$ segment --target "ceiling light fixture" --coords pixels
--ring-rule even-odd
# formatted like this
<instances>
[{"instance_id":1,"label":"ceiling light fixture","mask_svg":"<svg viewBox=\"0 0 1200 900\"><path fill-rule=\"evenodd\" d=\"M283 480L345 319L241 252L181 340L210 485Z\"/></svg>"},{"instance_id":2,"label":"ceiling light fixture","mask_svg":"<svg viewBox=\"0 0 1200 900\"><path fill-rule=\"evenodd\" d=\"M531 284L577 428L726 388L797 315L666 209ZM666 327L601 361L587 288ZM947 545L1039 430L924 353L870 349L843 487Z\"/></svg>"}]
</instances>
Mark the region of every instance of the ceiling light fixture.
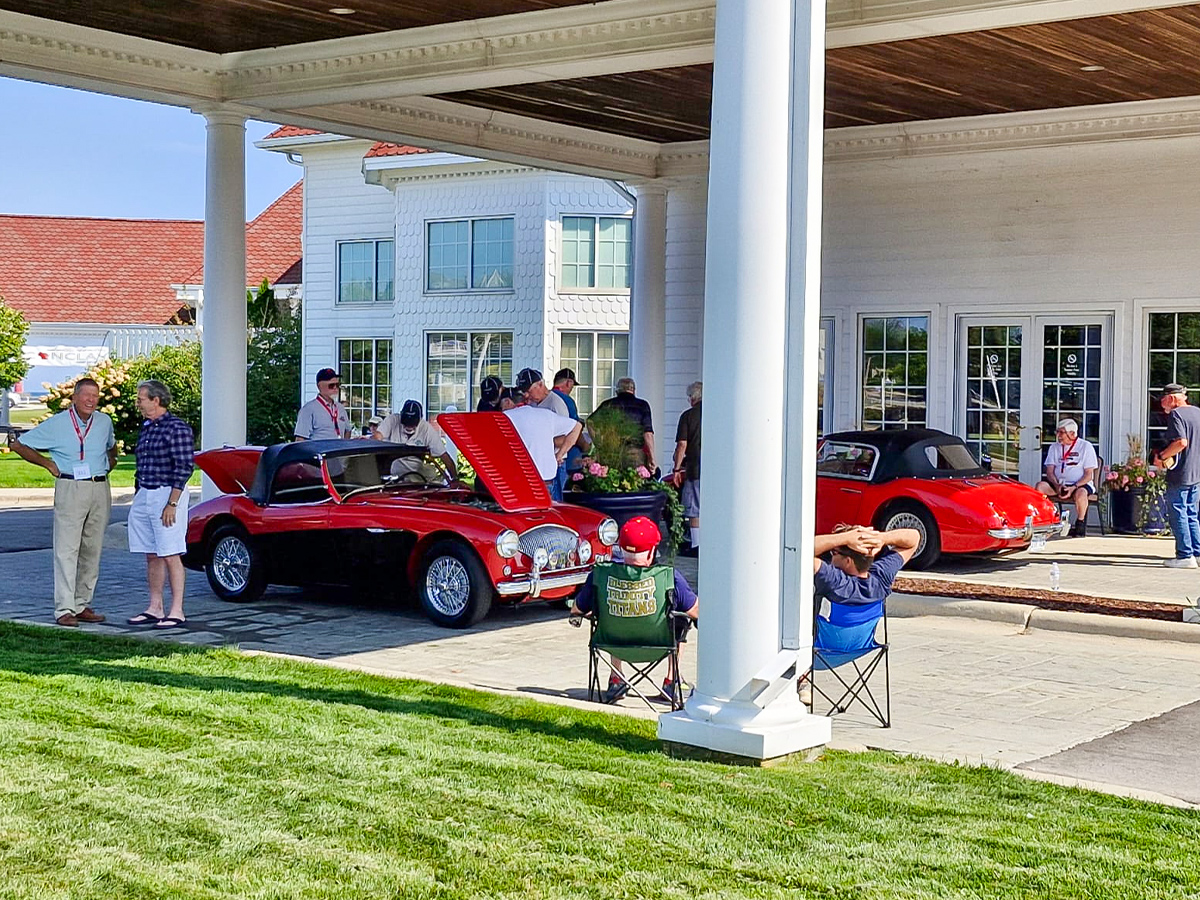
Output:
<instances>
[{"instance_id":1,"label":"ceiling light fixture","mask_svg":"<svg viewBox=\"0 0 1200 900\"><path fill-rule=\"evenodd\" d=\"M1082 66L1080 70L1084 72L1098 72L1107 70L1105 66L1097 65L1089 65L1085 66Z\"/></svg>"},{"instance_id":2,"label":"ceiling light fixture","mask_svg":"<svg viewBox=\"0 0 1200 900\"><path fill-rule=\"evenodd\" d=\"M356 14L356 10L348 7L335 7L328 10L331 14L344 16Z\"/></svg>"}]
</instances>

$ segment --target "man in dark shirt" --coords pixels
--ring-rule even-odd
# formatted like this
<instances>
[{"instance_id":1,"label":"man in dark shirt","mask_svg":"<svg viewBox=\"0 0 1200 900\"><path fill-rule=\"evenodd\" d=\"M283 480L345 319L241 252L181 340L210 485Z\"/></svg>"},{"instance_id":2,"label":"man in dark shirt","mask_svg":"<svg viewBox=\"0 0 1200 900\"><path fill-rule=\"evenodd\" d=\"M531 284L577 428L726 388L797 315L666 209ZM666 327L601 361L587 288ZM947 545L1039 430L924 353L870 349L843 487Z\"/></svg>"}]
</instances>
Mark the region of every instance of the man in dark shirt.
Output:
<instances>
[{"instance_id":1,"label":"man in dark shirt","mask_svg":"<svg viewBox=\"0 0 1200 900\"><path fill-rule=\"evenodd\" d=\"M887 598L896 575L917 551L921 540L920 532L905 528L881 532L867 526L839 526L833 534L817 535L814 540L814 562L816 613L820 615L820 601L856 605L867 605ZM828 554L832 558L827 562L822 558Z\"/></svg>"},{"instance_id":2,"label":"man in dark shirt","mask_svg":"<svg viewBox=\"0 0 1200 900\"><path fill-rule=\"evenodd\" d=\"M630 448L636 456L630 462L635 465L644 465L653 472L657 468L655 460L655 447L651 408L646 401L635 396L636 385L633 378L618 379L615 396L606 400L599 405L595 412L608 408L618 409L641 427L643 436L642 446Z\"/></svg>"},{"instance_id":3,"label":"man in dark shirt","mask_svg":"<svg viewBox=\"0 0 1200 900\"><path fill-rule=\"evenodd\" d=\"M1200 437L1200 408L1189 405L1185 386L1177 383L1166 384L1160 403L1163 410L1169 415L1166 436L1169 445L1157 454L1156 463L1170 467L1167 472L1167 512L1175 542L1175 558L1164 560L1164 566L1175 568L1197 568L1200 555L1200 448L1192 449Z\"/></svg>"},{"instance_id":4,"label":"man in dark shirt","mask_svg":"<svg viewBox=\"0 0 1200 900\"><path fill-rule=\"evenodd\" d=\"M696 381L688 386L687 395L690 407L680 415L677 427L672 479L675 485L682 488L681 498L690 531L691 546L682 553L687 556L698 556L700 528L700 470L702 382Z\"/></svg>"}]
</instances>

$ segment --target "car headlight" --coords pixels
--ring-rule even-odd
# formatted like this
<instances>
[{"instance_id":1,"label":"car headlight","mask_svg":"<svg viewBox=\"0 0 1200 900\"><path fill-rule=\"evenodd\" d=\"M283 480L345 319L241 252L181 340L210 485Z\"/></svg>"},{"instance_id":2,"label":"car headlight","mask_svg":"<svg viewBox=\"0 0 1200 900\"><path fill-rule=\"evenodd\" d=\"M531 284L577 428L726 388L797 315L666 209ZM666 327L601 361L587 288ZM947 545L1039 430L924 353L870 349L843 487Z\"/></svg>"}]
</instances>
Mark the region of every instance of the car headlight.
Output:
<instances>
[{"instance_id":1,"label":"car headlight","mask_svg":"<svg viewBox=\"0 0 1200 900\"><path fill-rule=\"evenodd\" d=\"M592 556L592 550L590 542L583 538L579 543L578 550L578 558L580 564L585 564L589 562Z\"/></svg>"},{"instance_id":2,"label":"car headlight","mask_svg":"<svg viewBox=\"0 0 1200 900\"><path fill-rule=\"evenodd\" d=\"M513 558L519 551L519 535L513 530L509 529L500 533L497 537L495 543L497 553L504 558Z\"/></svg>"},{"instance_id":3,"label":"car headlight","mask_svg":"<svg viewBox=\"0 0 1200 900\"><path fill-rule=\"evenodd\" d=\"M549 555L547 549L540 547L535 550L532 558L535 567L539 569L545 568L549 561Z\"/></svg>"},{"instance_id":4,"label":"car headlight","mask_svg":"<svg viewBox=\"0 0 1200 900\"><path fill-rule=\"evenodd\" d=\"M611 547L617 544L619 536L619 527L614 519L610 518L606 518L600 525L598 529L598 536L602 543L607 546Z\"/></svg>"}]
</instances>

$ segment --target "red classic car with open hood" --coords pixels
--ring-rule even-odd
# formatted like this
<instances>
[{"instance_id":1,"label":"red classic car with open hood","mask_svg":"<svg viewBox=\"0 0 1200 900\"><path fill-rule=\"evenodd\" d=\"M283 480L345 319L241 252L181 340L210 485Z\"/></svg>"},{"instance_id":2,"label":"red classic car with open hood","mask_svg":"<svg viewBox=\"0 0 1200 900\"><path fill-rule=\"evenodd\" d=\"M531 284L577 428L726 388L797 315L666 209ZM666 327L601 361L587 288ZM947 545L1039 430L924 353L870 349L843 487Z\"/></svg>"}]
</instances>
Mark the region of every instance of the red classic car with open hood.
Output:
<instances>
[{"instance_id":1,"label":"red classic car with open hood","mask_svg":"<svg viewBox=\"0 0 1200 900\"><path fill-rule=\"evenodd\" d=\"M619 531L615 521L587 508L552 502L518 434L504 414L442 414L437 421L474 468L482 488L475 491L461 485L411 484L391 471L397 458L424 455L424 449L368 440L306 441L261 448L229 448L202 452L196 462L224 494L193 507L189 517L185 566L205 570L213 591L225 600L246 601L259 597L268 585L358 585L376 592L387 586L415 589L426 614L438 625L465 628L485 617L494 599L511 602L568 597L584 582L594 562L609 559Z\"/></svg>"},{"instance_id":2,"label":"red classic car with open hood","mask_svg":"<svg viewBox=\"0 0 1200 900\"><path fill-rule=\"evenodd\" d=\"M1009 477L993 474L976 460L961 438L928 428L831 433L820 441L817 458L816 531L830 534L839 523L871 525L880 530L915 528L923 538L909 565L917 569L931 566L944 553L981 553L1026 548L1035 537L1061 533L1066 526L1055 504L1033 488Z\"/></svg>"}]
</instances>

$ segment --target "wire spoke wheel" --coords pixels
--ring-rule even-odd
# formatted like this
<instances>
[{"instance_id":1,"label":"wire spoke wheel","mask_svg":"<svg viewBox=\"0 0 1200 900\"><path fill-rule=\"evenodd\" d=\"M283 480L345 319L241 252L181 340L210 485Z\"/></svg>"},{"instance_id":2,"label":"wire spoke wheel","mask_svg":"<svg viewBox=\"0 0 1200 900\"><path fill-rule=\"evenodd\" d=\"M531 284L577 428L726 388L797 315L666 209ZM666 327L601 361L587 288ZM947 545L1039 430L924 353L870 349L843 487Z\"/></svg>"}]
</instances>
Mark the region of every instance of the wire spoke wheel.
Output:
<instances>
[{"instance_id":1,"label":"wire spoke wheel","mask_svg":"<svg viewBox=\"0 0 1200 900\"><path fill-rule=\"evenodd\" d=\"M251 561L250 552L242 539L234 534L221 539L212 549L212 576L227 590L233 593L241 592L247 586L250 577Z\"/></svg>"},{"instance_id":2,"label":"wire spoke wheel","mask_svg":"<svg viewBox=\"0 0 1200 900\"><path fill-rule=\"evenodd\" d=\"M904 528L916 530L920 535L920 542L913 555L918 557L925 549L928 539L928 533L924 522L921 517L912 512L906 510L895 514L889 517L884 530L891 530Z\"/></svg>"},{"instance_id":3,"label":"wire spoke wheel","mask_svg":"<svg viewBox=\"0 0 1200 900\"><path fill-rule=\"evenodd\" d=\"M471 587L469 574L465 565L458 559L452 556L440 556L432 561L427 570L425 582L426 595L430 603L436 611L448 617L458 617L465 609L469 599Z\"/></svg>"}]
</instances>

